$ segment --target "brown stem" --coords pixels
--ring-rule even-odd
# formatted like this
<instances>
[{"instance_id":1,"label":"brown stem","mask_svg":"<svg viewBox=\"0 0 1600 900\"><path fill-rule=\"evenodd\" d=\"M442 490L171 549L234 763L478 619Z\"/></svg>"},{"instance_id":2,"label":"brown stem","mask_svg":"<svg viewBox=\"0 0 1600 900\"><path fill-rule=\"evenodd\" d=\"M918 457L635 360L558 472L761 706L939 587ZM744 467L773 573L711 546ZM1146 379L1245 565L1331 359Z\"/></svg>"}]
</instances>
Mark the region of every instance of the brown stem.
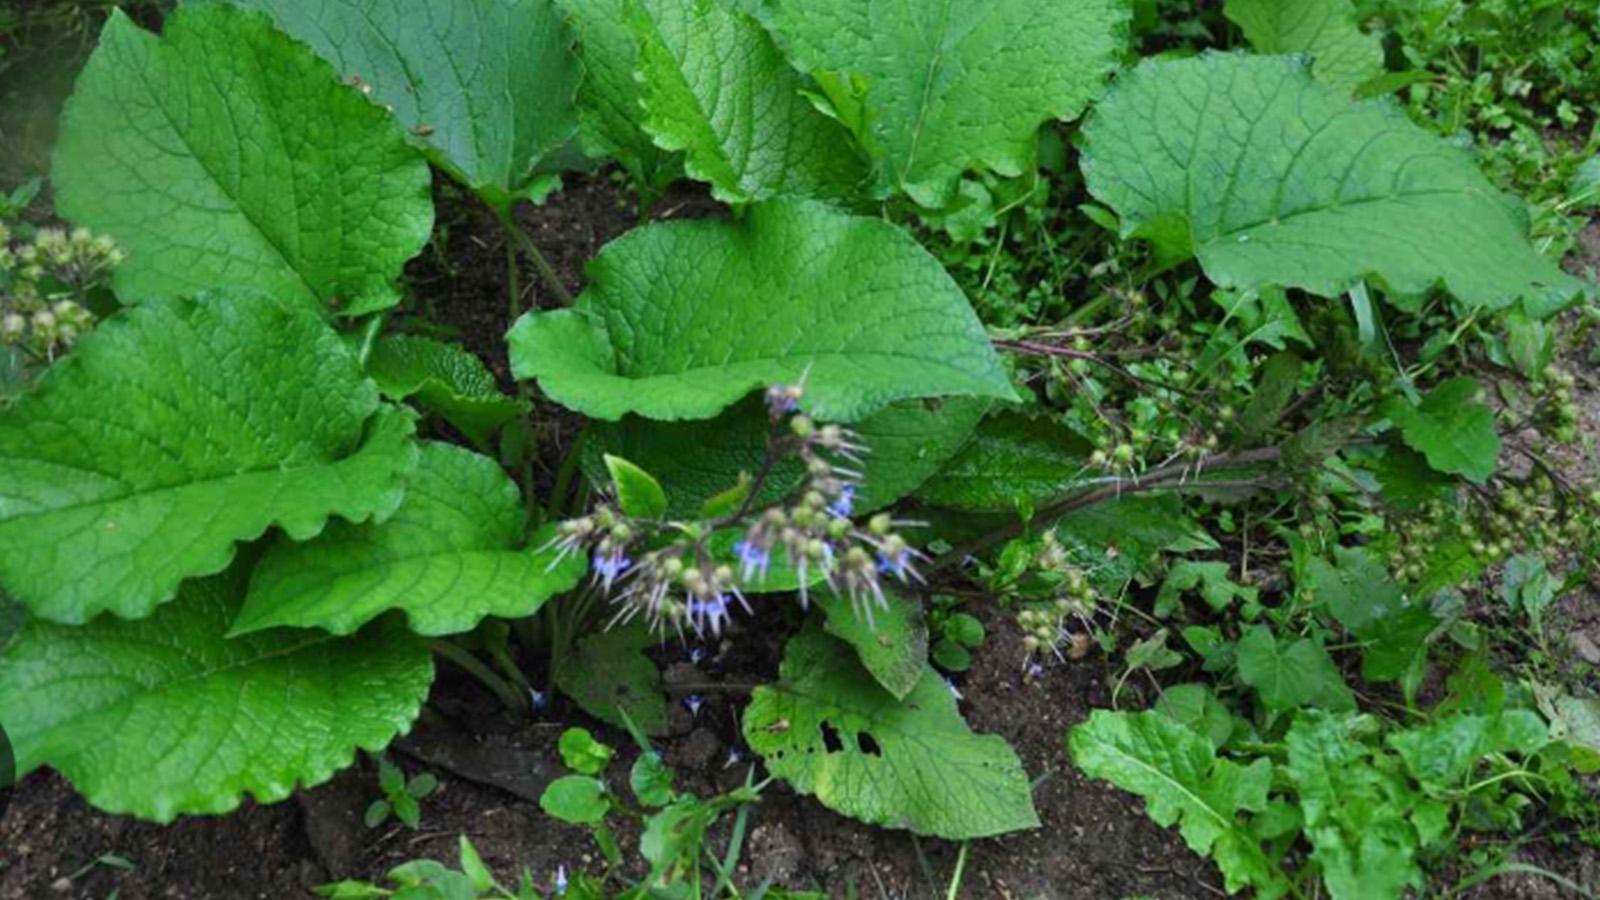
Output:
<instances>
[{"instance_id":1,"label":"brown stem","mask_svg":"<svg viewBox=\"0 0 1600 900\"><path fill-rule=\"evenodd\" d=\"M1282 458L1282 448L1274 446L1216 456L1196 463L1175 464L1158 468L1139 476L1119 478L1061 499L1037 511L1034 520L1050 521L1076 510L1121 497L1186 486L1194 476L1213 470L1276 463ZM1018 521L959 545L933 562L925 571L931 573L943 570L997 543L1023 534L1029 526L1029 522ZM1243 486L1249 482L1231 481L1220 484L1230 487ZM1205 487L1205 482L1196 482L1194 486ZM1266 478L1255 483L1267 483Z\"/></svg>"}]
</instances>

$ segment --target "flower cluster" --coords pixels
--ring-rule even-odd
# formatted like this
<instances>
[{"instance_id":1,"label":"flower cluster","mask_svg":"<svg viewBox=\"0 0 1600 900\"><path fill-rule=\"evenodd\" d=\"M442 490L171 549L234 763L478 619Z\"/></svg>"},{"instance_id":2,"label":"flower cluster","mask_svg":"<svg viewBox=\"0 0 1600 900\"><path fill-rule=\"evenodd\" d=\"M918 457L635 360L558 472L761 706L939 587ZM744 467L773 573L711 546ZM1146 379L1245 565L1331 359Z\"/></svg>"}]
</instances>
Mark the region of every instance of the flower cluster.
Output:
<instances>
[{"instance_id":1,"label":"flower cluster","mask_svg":"<svg viewBox=\"0 0 1600 900\"><path fill-rule=\"evenodd\" d=\"M1053 532L1044 532L1042 549L1037 558L1039 573L1054 585L1055 597L1047 604L1021 609L1016 618L1024 633L1023 644L1030 660L1035 653L1043 651L1053 653L1058 659L1062 658L1061 645L1067 644L1073 647L1072 658L1080 657L1081 635L1072 633L1067 626L1067 619L1075 619L1088 630L1096 608L1096 591L1083 569L1073 564Z\"/></svg>"},{"instance_id":2,"label":"flower cluster","mask_svg":"<svg viewBox=\"0 0 1600 900\"><path fill-rule=\"evenodd\" d=\"M95 236L82 227L69 233L58 229L40 229L31 240L13 243L10 230L0 223L0 345L20 347L38 358L48 359L69 346L93 324L93 317L81 302L88 291L102 283L122 260L124 255L108 238Z\"/></svg>"},{"instance_id":3,"label":"flower cluster","mask_svg":"<svg viewBox=\"0 0 1600 900\"><path fill-rule=\"evenodd\" d=\"M852 602L858 614L871 621L875 609L888 606L881 581L887 576L903 582L921 581L916 565L924 557L896 530L909 524L882 512L871 517L864 526L853 522L866 448L852 431L835 424L820 424L798 410L804 386L782 385L769 389L766 398L774 431L769 444L769 465L780 456L798 457L807 476L788 502L762 510L743 509L721 520L693 523L650 523L631 520L611 505L602 505L589 515L562 523L553 544L562 553L587 553L594 582L619 607L614 623L643 615L655 631L720 635L736 605L750 613L747 591L766 584L779 560L792 574L803 605L817 581ZM729 555L713 551L715 534L729 528L743 528Z\"/></svg>"}]
</instances>

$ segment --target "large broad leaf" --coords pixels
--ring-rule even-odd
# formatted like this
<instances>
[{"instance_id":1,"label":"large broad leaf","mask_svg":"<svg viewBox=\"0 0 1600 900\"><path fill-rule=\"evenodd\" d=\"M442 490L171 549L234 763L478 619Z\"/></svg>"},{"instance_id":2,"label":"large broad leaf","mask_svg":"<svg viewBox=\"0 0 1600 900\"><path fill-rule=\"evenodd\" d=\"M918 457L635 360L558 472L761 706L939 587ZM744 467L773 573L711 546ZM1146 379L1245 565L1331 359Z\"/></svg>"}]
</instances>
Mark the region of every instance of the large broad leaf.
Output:
<instances>
[{"instance_id":1,"label":"large broad leaf","mask_svg":"<svg viewBox=\"0 0 1600 900\"><path fill-rule=\"evenodd\" d=\"M171 597L182 579L219 572L229 564L235 542L256 538L274 524L299 541L318 535L330 514L356 521L389 515L401 501L404 479L415 463L411 416L381 408L378 393L337 335L309 310L256 295L211 295L200 300L154 301L105 322L41 380L36 390L0 413L0 586L41 616L58 622L81 623L103 611L138 619Z\"/></svg>"},{"instance_id":2,"label":"large broad leaf","mask_svg":"<svg viewBox=\"0 0 1600 900\"><path fill-rule=\"evenodd\" d=\"M578 126L574 97L581 73L573 53L573 38L553 0L431 0L421 4L404 0L230 0L271 13L285 32L306 43L376 102L390 108L403 127L421 141L439 163L495 205L502 205L526 186L538 162L573 137Z\"/></svg>"},{"instance_id":3,"label":"large broad leaf","mask_svg":"<svg viewBox=\"0 0 1600 900\"><path fill-rule=\"evenodd\" d=\"M1380 38L1361 32L1352 0L1226 0L1223 13L1241 29L1255 51L1265 54L1302 54L1312 58L1314 77L1348 94L1384 71L1384 53Z\"/></svg>"},{"instance_id":4,"label":"large broad leaf","mask_svg":"<svg viewBox=\"0 0 1600 900\"><path fill-rule=\"evenodd\" d=\"M1441 383L1416 406L1396 397L1383 407L1383 412L1397 427L1406 444L1424 455L1431 467L1440 472L1461 475L1476 483L1483 484L1495 470L1501 445L1495 426L1495 413L1477 399L1483 389L1471 377L1457 377Z\"/></svg>"},{"instance_id":5,"label":"large broad leaf","mask_svg":"<svg viewBox=\"0 0 1600 900\"><path fill-rule=\"evenodd\" d=\"M521 547L523 513L520 490L491 459L445 443L422 443L421 461L398 510L382 524L333 523L321 537L309 542L278 541L265 555L252 574L248 596L231 633L244 634L280 626L319 628L347 635L387 610L402 609L414 631L431 636L468 632L486 616L517 618L533 615L549 598L574 586L586 570L581 556L573 555L558 563L553 549L539 552Z\"/></svg>"},{"instance_id":6,"label":"large broad leaf","mask_svg":"<svg viewBox=\"0 0 1600 900\"><path fill-rule=\"evenodd\" d=\"M557 0L578 36L583 77L578 95L580 134L584 145L594 157L615 157L641 185L656 189L673 177L675 166L642 129L644 88L635 78L639 65L639 50L627 16L628 0Z\"/></svg>"},{"instance_id":7,"label":"large broad leaf","mask_svg":"<svg viewBox=\"0 0 1600 900\"><path fill-rule=\"evenodd\" d=\"M1013 750L999 737L973 734L962 720L949 687L931 668L925 668L914 688L898 702L863 670L850 646L811 627L788 642L780 670L780 682L756 689L743 718L743 733L749 746L765 758L769 772L786 780L800 793L813 794L828 808L871 824L953 839L984 837L1038 826L1027 776Z\"/></svg>"},{"instance_id":8,"label":"large broad leaf","mask_svg":"<svg viewBox=\"0 0 1600 900\"><path fill-rule=\"evenodd\" d=\"M1126 50L1130 5L1126 0L880 0L770 0L767 13L799 66L817 77L833 114L849 125L879 161L879 181L886 189L900 188L924 206L941 206L951 199L961 173L981 166L1004 175L1018 175L1032 165L1037 131L1049 119L1070 119L1081 113Z\"/></svg>"},{"instance_id":9,"label":"large broad leaf","mask_svg":"<svg viewBox=\"0 0 1600 900\"><path fill-rule=\"evenodd\" d=\"M1492 754L1514 753L1529 758L1550 743L1550 733L1543 719L1532 710L1508 710L1493 716L1458 715L1438 719L1426 725L1393 734L1386 741L1401 757L1412 776L1428 790L1443 794L1460 789L1464 780Z\"/></svg>"},{"instance_id":10,"label":"large broad leaf","mask_svg":"<svg viewBox=\"0 0 1600 900\"><path fill-rule=\"evenodd\" d=\"M849 216L812 202L784 200L751 206L742 221L697 220L660 223L635 230L604 249L589 268L590 285L572 309L524 314L508 335L513 372L520 378L537 378L551 398L591 417L614 420L629 412L667 421L711 417L757 387L805 381L803 407L823 420L855 421L899 399L945 395L1014 398L1009 380L963 293L938 263L901 230L881 220Z\"/></svg>"},{"instance_id":11,"label":"large broad leaf","mask_svg":"<svg viewBox=\"0 0 1600 900\"><path fill-rule=\"evenodd\" d=\"M529 408L527 401L508 397L500 391L491 373L479 358L461 347L419 336L395 335L382 338L373 347L367 362L367 370L385 396L398 400L409 398L422 409L437 413L479 446L486 445L495 432L517 416L526 414Z\"/></svg>"},{"instance_id":12,"label":"large broad leaf","mask_svg":"<svg viewBox=\"0 0 1600 900\"><path fill-rule=\"evenodd\" d=\"M765 30L752 18L718 0L632 0L630 17L640 50L639 78L644 86L644 127L662 148L685 151L685 170L692 176L710 183L714 196L733 204L787 195L823 198L848 198L867 178L867 168L850 146L849 134L838 122L821 113L803 93L809 83L791 67Z\"/></svg>"},{"instance_id":13,"label":"large broad leaf","mask_svg":"<svg viewBox=\"0 0 1600 900\"><path fill-rule=\"evenodd\" d=\"M279 32L263 14L219 5L183 6L166 19L161 38L143 31L122 14L113 12L64 112L53 175L61 215L115 238L129 254L116 273L115 288L126 301L178 296L201 290L242 287L352 312L381 308L399 299L392 283L430 236L433 218L427 167L381 110L338 82L335 73L309 49Z\"/></svg>"},{"instance_id":14,"label":"large broad leaf","mask_svg":"<svg viewBox=\"0 0 1600 900\"><path fill-rule=\"evenodd\" d=\"M938 506L971 511L997 512L1041 505L1067 493L1097 474L1087 467L1092 445L1077 433L1050 420L1013 412L1000 412L980 423L975 438L917 493L919 497Z\"/></svg>"},{"instance_id":15,"label":"large broad leaf","mask_svg":"<svg viewBox=\"0 0 1600 900\"><path fill-rule=\"evenodd\" d=\"M130 622L105 616L85 626L63 626L32 619L0 657L0 716L15 746L19 773L47 764L63 773L90 802L105 810L166 822L183 813L223 813L237 807L245 793L264 803L282 800L298 787L318 784L352 762L356 749L379 750L414 721L433 679L432 663L424 642L393 620L353 638L282 629L236 640L223 637L238 608L238 578L224 576L185 585L178 599L145 621Z\"/></svg>"},{"instance_id":16,"label":"large broad leaf","mask_svg":"<svg viewBox=\"0 0 1600 900\"><path fill-rule=\"evenodd\" d=\"M665 734L668 724L668 706L662 693L660 670L642 651L659 642L641 621L637 621L589 634L563 656L554 676L555 685L586 712L618 728L636 727L649 735Z\"/></svg>"},{"instance_id":17,"label":"large broad leaf","mask_svg":"<svg viewBox=\"0 0 1600 900\"><path fill-rule=\"evenodd\" d=\"M1313 79L1297 59L1210 54L1197 58L1146 62L1120 79L1085 127L1085 167L1090 191L1121 214L1125 234L1152 239L1159 254L1172 261L1195 255L1209 277L1223 287L1245 289L1282 285L1332 297L1352 288L1365 276L1376 276L1397 292L1421 293L1440 283L1470 307L1500 308L1524 298L1538 312L1553 311L1575 295L1581 285L1529 245L1527 217L1520 203L1496 191L1478 170L1471 156L1410 123L1403 111L1378 101L1359 102Z\"/></svg>"},{"instance_id":18,"label":"large broad leaf","mask_svg":"<svg viewBox=\"0 0 1600 900\"><path fill-rule=\"evenodd\" d=\"M1104 779L1145 799L1148 816L1164 827L1176 824L1190 849L1213 856L1225 877L1230 893L1252 884L1268 897L1283 893L1282 874L1277 874L1248 830L1239 823L1240 813L1265 811L1272 782L1272 764L1266 757L1256 758L1248 767L1217 757L1210 740L1161 712L1120 713L1096 709L1087 721L1071 730L1068 741L1073 761L1087 776Z\"/></svg>"}]
</instances>

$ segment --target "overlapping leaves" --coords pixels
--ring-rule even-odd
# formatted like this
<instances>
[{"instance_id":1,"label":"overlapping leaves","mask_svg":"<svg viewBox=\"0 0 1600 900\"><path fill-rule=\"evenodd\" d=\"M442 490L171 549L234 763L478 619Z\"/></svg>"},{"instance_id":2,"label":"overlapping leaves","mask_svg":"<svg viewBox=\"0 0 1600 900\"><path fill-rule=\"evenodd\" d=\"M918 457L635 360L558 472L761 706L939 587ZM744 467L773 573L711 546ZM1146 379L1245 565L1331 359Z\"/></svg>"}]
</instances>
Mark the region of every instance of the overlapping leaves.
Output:
<instances>
[{"instance_id":1,"label":"overlapping leaves","mask_svg":"<svg viewBox=\"0 0 1600 900\"><path fill-rule=\"evenodd\" d=\"M342 341L312 312L259 295L219 294L192 301L159 301L136 307L103 324L43 379L36 390L0 414L0 586L39 616L65 623L82 623L103 611L138 619L172 597L182 579L219 572L228 565L236 542L256 538L274 524L296 540L316 536L330 516L359 520L390 515L401 500L404 477L415 464L410 416L384 407Z\"/></svg>"}]
</instances>

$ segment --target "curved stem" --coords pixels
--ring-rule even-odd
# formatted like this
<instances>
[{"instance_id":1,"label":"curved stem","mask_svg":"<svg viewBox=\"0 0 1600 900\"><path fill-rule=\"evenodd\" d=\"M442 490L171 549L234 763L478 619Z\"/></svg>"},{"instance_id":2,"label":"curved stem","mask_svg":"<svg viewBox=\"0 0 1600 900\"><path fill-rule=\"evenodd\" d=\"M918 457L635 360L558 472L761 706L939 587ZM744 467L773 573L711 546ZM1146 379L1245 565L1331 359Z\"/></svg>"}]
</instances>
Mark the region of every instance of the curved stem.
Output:
<instances>
[{"instance_id":1,"label":"curved stem","mask_svg":"<svg viewBox=\"0 0 1600 900\"><path fill-rule=\"evenodd\" d=\"M523 697L508 681L501 677L463 648L446 639L437 639L429 642L429 650L465 671L493 692L506 708L514 714L519 715L526 713L527 707Z\"/></svg>"},{"instance_id":2,"label":"curved stem","mask_svg":"<svg viewBox=\"0 0 1600 900\"><path fill-rule=\"evenodd\" d=\"M504 229L520 251L532 262L546 286L558 299L563 306L571 306L574 298L565 286L558 274L529 235L520 227L509 209L495 210Z\"/></svg>"}]
</instances>

